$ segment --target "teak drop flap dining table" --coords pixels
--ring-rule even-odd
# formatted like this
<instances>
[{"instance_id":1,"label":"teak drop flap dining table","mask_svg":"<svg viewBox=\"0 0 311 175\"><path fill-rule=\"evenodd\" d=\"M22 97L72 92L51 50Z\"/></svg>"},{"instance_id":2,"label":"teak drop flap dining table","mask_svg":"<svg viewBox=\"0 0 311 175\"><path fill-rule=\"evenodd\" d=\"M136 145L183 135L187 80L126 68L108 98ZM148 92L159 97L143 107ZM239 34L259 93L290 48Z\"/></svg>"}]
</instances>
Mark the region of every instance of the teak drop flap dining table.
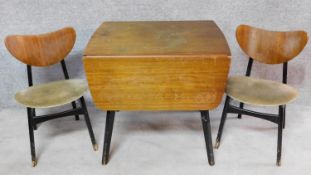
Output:
<instances>
[{"instance_id":1,"label":"teak drop flap dining table","mask_svg":"<svg viewBox=\"0 0 311 175\"><path fill-rule=\"evenodd\" d=\"M96 31L92 36L84 52L83 61L89 86L93 100L97 108L107 111L103 156L102 163L107 164L109 157L109 152L115 114L115 111L124 110L136 111L147 110L157 111L161 110L174 111L180 110L185 111L200 111L207 151L208 160L210 165L214 165L214 158L212 144L210 123L209 116L209 110L215 108L220 104L224 92L229 70L231 57L230 51L226 40L222 32L213 21L138 21L134 22L104 22Z\"/></svg>"}]
</instances>

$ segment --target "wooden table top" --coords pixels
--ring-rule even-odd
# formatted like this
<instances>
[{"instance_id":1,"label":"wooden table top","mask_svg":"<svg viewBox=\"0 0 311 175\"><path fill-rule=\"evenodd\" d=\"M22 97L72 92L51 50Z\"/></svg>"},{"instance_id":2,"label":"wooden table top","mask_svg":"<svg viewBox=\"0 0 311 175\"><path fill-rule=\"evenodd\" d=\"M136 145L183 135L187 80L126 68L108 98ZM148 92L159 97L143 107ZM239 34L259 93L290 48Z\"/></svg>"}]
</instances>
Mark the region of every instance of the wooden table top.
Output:
<instances>
[{"instance_id":1,"label":"wooden table top","mask_svg":"<svg viewBox=\"0 0 311 175\"><path fill-rule=\"evenodd\" d=\"M230 51L224 35L213 21L159 21L155 22L146 21L142 22L104 22L96 31L90 40L84 53L85 56L136 56L157 55L155 56L164 55L230 55Z\"/></svg>"},{"instance_id":2,"label":"wooden table top","mask_svg":"<svg viewBox=\"0 0 311 175\"><path fill-rule=\"evenodd\" d=\"M206 110L215 108L220 104L226 85L230 64L230 51L225 38L221 31L213 21L161 21L159 22L104 22L96 31L90 40L84 53L83 61L89 86L93 100L97 108L105 110Z\"/></svg>"}]
</instances>

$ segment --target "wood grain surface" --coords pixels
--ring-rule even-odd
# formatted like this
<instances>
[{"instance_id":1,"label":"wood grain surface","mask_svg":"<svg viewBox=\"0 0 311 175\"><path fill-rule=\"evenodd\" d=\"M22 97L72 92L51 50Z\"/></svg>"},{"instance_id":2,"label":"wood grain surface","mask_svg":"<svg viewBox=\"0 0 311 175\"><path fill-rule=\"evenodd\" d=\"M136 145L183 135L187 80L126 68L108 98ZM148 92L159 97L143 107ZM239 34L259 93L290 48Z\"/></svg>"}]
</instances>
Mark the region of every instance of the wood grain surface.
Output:
<instances>
[{"instance_id":1,"label":"wood grain surface","mask_svg":"<svg viewBox=\"0 0 311 175\"><path fill-rule=\"evenodd\" d=\"M88 45L86 49L83 61L88 81L92 96L97 108L105 110L205 110L212 109L218 106L221 101L225 89L230 63L230 52L225 39L215 23L209 21L205 22L203 21L199 22L177 22L179 28L171 27L176 26L176 22L148 22L104 23L95 33ZM153 37L166 31L166 35L173 36L177 30L178 37L173 37L169 40L165 37L161 38ZM170 46L170 42L174 43L177 40L185 40L188 42L178 45ZM141 32L141 26L147 30ZM147 44L143 43L148 40L151 41ZM191 45L191 41L196 44ZM109 30L109 32L100 33ZM138 31L135 29L137 25ZM106 40L109 44L105 43Z\"/></svg>"},{"instance_id":2,"label":"wood grain surface","mask_svg":"<svg viewBox=\"0 0 311 175\"><path fill-rule=\"evenodd\" d=\"M230 55L230 51L225 38L221 31L213 21L167 21L151 22L145 21L147 22L104 22L95 32L89 42L84 52L84 55L89 56L136 56L143 55L141 56L152 55L196 55Z\"/></svg>"},{"instance_id":3,"label":"wood grain surface","mask_svg":"<svg viewBox=\"0 0 311 175\"><path fill-rule=\"evenodd\" d=\"M268 64L277 64L286 62L292 59L298 55L304 48L308 40L308 34L304 31L292 31L284 32L270 31L249 26L245 25L240 25L236 31L236 37L239 44L242 49L247 55L260 62Z\"/></svg>"},{"instance_id":4,"label":"wood grain surface","mask_svg":"<svg viewBox=\"0 0 311 175\"><path fill-rule=\"evenodd\" d=\"M47 66L55 64L64 59L69 53L73 47L75 42L76 36L75 30L71 27L67 27L54 32L44 34L36 35L10 35L5 38L5 44L10 53L16 58L22 62L29 65L36 66Z\"/></svg>"}]
</instances>

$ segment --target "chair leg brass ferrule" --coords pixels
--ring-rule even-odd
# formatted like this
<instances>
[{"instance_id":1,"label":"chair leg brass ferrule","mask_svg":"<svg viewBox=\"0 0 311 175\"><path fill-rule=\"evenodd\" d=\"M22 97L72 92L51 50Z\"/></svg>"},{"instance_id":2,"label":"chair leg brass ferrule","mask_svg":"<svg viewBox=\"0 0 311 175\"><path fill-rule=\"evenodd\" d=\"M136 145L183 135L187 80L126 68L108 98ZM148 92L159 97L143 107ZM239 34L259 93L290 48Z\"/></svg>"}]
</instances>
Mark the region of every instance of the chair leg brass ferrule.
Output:
<instances>
[{"instance_id":1,"label":"chair leg brass ferrule","mask_svg":"<svg viewBox=\"0 0 311 175\"><path fill-rule=\"evenodd\" d=\"M218 149L220 145L220 141L218 140L216 140L215 147L214 145L215 149Z\"/></svg>"},{"instance_id":2,"label":"chair leg brass ferrule","mask_svg":"<svg viewBox=\"0 0 311 175\"><path fill-rule=\"evenodd\" d=\"M281 166L281 160L278 160L276 164L277 166Z\"/></svg>"},{"instance_id":3,"label":"chair leg brass ferrule","mask_svg":"<svg viewBox=\"0 0 311 175\"><path fill-rule=\"evenodd\" d=\"M98 144L93 144L93 150L96 151L98 150Z\"/></svg>"},{"instance_id":4,"label":"chair leg brass ferrule","mask_svg":"<svg viewBox=\"0 0 311 175\"><path fill-rule=\"evenodd\" d=\"M32 162L32 167L35 167L37 165L37 161L35 160L33 161Z\"/></svg>"},{"instance_id":5,"label":"chair leg brass ferrule","mask_svg":"<svg viewBox=\"0 0 311 175\"><path fill-rule=\"evenodd\" d=\"M106 165L108 162L108 158L104 157L102 161L102 165Z\"/></svg>"}]
</instances>

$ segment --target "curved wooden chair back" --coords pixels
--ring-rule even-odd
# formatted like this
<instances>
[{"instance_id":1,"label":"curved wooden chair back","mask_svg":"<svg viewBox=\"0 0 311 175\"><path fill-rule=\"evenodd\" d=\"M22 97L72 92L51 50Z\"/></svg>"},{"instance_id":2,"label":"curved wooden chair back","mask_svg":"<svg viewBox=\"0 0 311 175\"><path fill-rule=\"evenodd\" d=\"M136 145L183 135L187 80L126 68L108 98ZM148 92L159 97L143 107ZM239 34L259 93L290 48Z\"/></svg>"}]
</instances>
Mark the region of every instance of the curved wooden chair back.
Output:
<instances>
[{"instance_id":1,"label":"curved wooden chair back","mask_svg":"<svg viewBox=\"0 0 311 175\"><path fill-rule=\"evenodd\" d=\"M47 66L55 64L59 62L65 58L69 53L72 49L74 45L76 37L76 34L74 29L70 27L67 27L53 32L37 35L10 35L5 38L5 44L10 53L16 58L22 62L28 65L35 66Z\"/></svg>"},{"instance_id":2,"label":"curved wooden chair back","mask_svg":"<svg viewBox=\"0 0 311 175\"><path fill-rule=\"evenodd\" d=\"M236 31L236 38L240 46L245 53L250 57L257 61L268 64L277 64L286 62L292 59L296 56L302 51L306 44L308 40L308 34L304 31L292 31L284 32L270 31L253 27L246 25L240 25Z\"/></svg>"}]
</instances>

